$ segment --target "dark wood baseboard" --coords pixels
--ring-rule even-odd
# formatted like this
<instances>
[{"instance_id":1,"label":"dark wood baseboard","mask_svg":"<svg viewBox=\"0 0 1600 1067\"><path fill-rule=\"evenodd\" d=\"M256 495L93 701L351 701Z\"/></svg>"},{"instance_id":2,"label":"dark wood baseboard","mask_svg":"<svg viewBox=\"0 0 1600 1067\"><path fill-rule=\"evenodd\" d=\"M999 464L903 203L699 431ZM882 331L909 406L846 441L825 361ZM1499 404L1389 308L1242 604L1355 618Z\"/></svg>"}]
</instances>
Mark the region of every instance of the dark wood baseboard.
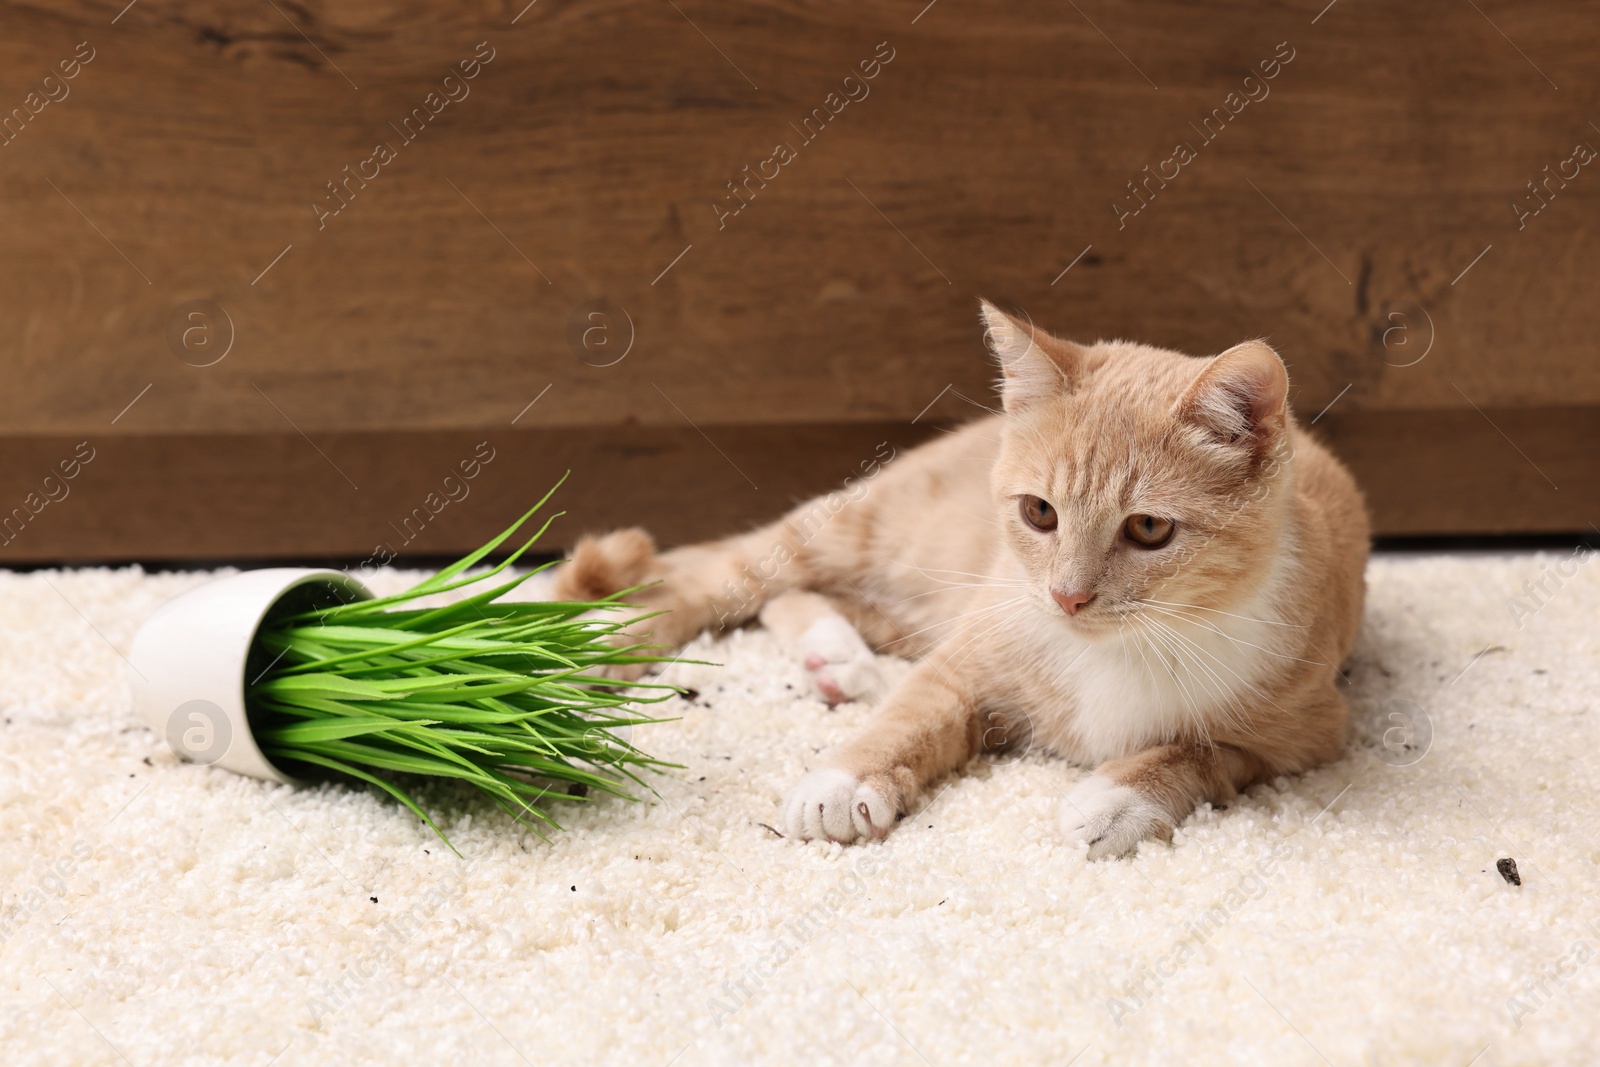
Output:
<instances>
[{"instance_id":1,"label":"dark wood baseboard","mask_svg":"<svg viewBox=\"0 0 1600 1067\"><path fill-rule=\"evenodd\" d=\"M1589 407L1542 407L1471 410L1359 411L1326 415L1313 429L1351 468L1366 494L1376 536L1423 536L1487 534L1591 534L1600 526L1600 409Z\"/></svg>"},{"instance_id":2,"label":"dark wood baseboard","mask_svg":"<svg viewBox=\"0 0 1600 1067\"><path fill-rule=\"evenodd\" d=\"M695 429L629 426L605 428L396 431L316 434L272 433L182 435L144 434L90 440L95 457L20 530L14 516L0 542L0 567L8 563L341 558L429 557L469 550L506 527L570 470L572 474L545 512L564 511L545 542L553 549L570 545L581 533L635 524L650 528L662 544L676 544L737 530L841 481L885 441L902 450L932 431L903 424L832 424L706 427L709 439ZM78 448L82 438L31 436L0 439L8 459L0 473L0 520L44 496L43 479Z\"/></svg>"},{"instance_id":3,"label":"dark wood baseboard","mask_svg":"<svg viewBox=\"0 0 1600 1067\"><path fill-rule=\"evenodd\" d=\"M59 436L0 437L7 459L0 477L0 519L6 518L0 565L141 561L425 557L464 551L503 528L570 468L573 474L555 501L568 514L550 531L549 548L569 545L580 533L634 523L651 529L664 545L724 534L780 514L795 501L837 485L886 444L903 452L937 430L895 421L691 427L621 426L611 428L395 431L315 435L314 440L292 433L126 435L89 440L94 457L65 479L83 439ZM1377 535L1591 533L1600 522L1600 413L1590 408L1329 412L1314 428L1352 467L1368 496Z\"/></svg>"}]
</instances>

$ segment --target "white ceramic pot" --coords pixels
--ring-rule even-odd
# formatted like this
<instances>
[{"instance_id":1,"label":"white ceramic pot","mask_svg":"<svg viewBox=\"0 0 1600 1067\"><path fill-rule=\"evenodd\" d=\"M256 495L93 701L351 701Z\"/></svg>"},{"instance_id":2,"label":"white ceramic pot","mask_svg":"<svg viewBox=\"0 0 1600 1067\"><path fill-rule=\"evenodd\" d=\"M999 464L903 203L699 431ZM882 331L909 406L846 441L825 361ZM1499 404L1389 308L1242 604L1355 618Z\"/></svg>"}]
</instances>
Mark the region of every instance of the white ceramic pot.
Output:
<instances>
[{"instance_id":1,"label":"white ceramic pot","mask_svg":"<svg viewBox=\"0 0 1600 1067\"><path fill-rule=\"evenodd\" d=\"M372 593L356 580L338 571L302 568L267 568L230 575L182 594L157 610L136 633L129 658L134 704L141 717L181 758L195 763L219 765L234 772L281 783L299 784L268 761L253 739L246 712L245 689L252 680L246 672L264 673L271 663L251 662L250 651L259 627L270 610L290 596L308 598L305 607L371 598Z\"/></svg>"}]
</instances>

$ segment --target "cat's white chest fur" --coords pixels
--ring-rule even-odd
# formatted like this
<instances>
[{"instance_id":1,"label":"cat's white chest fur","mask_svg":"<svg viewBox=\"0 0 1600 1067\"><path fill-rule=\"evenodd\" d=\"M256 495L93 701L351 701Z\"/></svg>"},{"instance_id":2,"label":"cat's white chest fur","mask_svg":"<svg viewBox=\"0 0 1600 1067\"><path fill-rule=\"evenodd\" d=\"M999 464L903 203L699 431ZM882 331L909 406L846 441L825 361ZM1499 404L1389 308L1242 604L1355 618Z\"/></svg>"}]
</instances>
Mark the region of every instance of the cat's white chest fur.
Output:
<instances>
[{"instance_id":1,"label":"cat's white chest fur","mask_svg":"<svg viewBox=\"0 0 1600 1067\"><path fill-rule=\"evenodd\" d=\"M1117 633L1091 640L1077 634L1060 618L1033 618L1012 637L1036 672L1038 700L1028 708L1035 740L1071 759L1090 765L1127 755L1177 737L1203 739L1249 723L1252 710L1271 698L1262 686L1272 673L1273 659L1286 656L1288 624L1274 618L1264 596L1229 614L1163 605L1151 606L1140 619L1128 619Z\"/></svg>"}]
</instances>

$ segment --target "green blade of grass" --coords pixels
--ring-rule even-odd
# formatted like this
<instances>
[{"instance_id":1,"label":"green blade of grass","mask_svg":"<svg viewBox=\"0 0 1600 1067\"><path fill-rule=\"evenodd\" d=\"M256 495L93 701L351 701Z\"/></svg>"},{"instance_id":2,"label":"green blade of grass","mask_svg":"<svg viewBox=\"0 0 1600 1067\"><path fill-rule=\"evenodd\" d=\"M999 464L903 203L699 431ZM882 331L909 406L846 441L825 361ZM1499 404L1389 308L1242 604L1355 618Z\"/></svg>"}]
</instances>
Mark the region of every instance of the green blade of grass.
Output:
<instances>
[{"instance_id":1,"label":"green blade of grass","mask_svg":"<svg viewBox=\"0 0 1600 1067\"><path fill-rule=\"evenodd\" d=\"M257 732L257 740L272 744L302 744L328 740L337 740L376 732L391 731L397 728L394 719L380 718L363 719L357 718L327 719L269 727ZM410 725L420 727L436 724L437 720L415 720Z\"/></svg>"}]
</instances>

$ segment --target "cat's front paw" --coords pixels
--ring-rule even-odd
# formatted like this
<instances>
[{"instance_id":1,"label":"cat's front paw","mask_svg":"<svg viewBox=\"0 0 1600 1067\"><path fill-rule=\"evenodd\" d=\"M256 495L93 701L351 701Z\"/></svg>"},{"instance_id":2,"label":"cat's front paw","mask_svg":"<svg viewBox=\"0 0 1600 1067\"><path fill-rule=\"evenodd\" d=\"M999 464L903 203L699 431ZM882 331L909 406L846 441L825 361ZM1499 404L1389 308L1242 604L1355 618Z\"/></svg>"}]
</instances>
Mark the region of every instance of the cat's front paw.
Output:
<instances>
[{"instance_id":1,"label":"cat's front paw","mask_svg":"<svg viewBox=\"0 0 1600 1067\"><path fill-rule=\"evenodd\" d=\"M1164 810L1137 790L1117 783L1105 775L1096 773L1080 781L1063 800L1060 811L1062 829L1069 841L1088 843L1088 859L1116 858L1130 854L1142 840L1171 838L1172 824Z\"/></svg>"},{"instance_id":2,"label":"cat's front paw","mask_svg":"<svg viewBox=\"0 0 1600 1067\"><path fill-rule=\"evenodd\" d=\"M785 796L782 808L783 829L787 836L803 840L825 839L850 844L859 838L880 839L887 835L900 813L899 791L885 777L874 775L863 778L839 769L820 769L809 773Z\"/></svg>"}]
</instances>

